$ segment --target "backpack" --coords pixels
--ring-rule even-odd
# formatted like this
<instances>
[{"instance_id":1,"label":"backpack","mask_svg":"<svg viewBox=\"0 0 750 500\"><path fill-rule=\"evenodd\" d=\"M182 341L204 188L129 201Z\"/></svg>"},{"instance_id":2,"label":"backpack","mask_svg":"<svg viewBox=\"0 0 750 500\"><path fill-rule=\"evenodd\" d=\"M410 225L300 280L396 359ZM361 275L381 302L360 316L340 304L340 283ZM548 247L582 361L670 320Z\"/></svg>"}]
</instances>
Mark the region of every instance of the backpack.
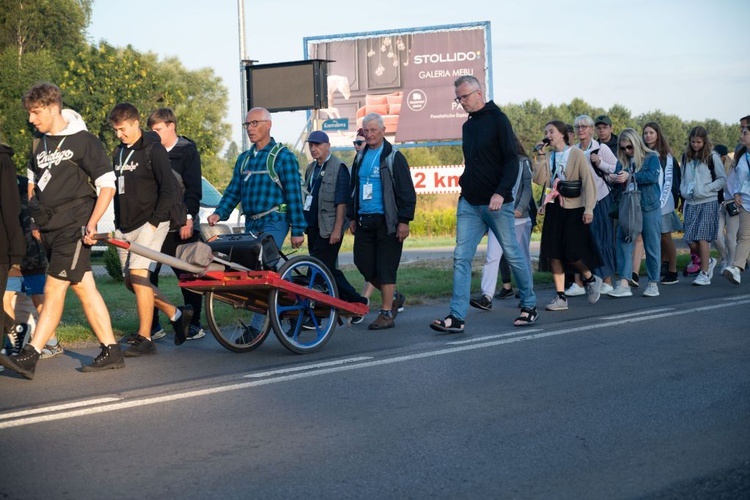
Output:
<instances>
[{"instance_id":1,"label":"backpack","mask_svg":"<svg viewBox=\"0 0 750 500\"><path fill-rule=\"evenodd\" d=\"M273 182L284 192L284 189L275 168L276 159L280 153L286 147L280 143L276 143L268 154L266 161L266 170L251 171L247 171L248 176L255 174L267 174ZM244 161L243 167L247 166L247 161Z\"/></svg>"},{"instance_id":2,"label":"backpack","mask_svg":"<svg viewBox=\"0 0 750 500\"><path fill-rule=\"evenodd\" d=\"M181 174L172 169L170 163L170 170L173 174L173 177L176 184L178 196L176 202L170 207L169 212L170 231L178 230L187 223L187 219L188 211L184 201L185 189L184 182ZM151 150L156 142L150 142L145 149L145 154L149 167L152 168Z\"/></svg>"}]
</instances>

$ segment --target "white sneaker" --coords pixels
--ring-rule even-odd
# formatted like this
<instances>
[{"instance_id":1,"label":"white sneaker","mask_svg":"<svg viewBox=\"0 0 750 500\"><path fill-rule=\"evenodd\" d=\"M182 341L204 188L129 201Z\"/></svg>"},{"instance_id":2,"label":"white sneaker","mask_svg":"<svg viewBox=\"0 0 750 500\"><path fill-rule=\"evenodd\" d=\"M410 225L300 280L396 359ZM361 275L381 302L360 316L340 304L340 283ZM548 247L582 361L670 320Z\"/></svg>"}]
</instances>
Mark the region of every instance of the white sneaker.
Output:
<instances>
[{"instance_id":1,"label":"white sneaker","mask_svg":"<svg viewBox=\"0 0 750 500\"><path fill-rule=\"evenodd\" d=\"M607 294L612 291L613 291L614 287L608 283L604 282L603 282L600 287L600 293L603 294Z\"/></svg>"},{"instance_id":2,"label":"white sneaker","mask_svg":"<svg viewBox=\"0 0 750 500\"><path fill-rule=\"evenodd\" d=\"M628 285L624 286L618 284L613 290L608 293L608 296L618 298L628 297L632 297L633 293Z\"/></svg>"},{"instance_id":3,"label":"white sneaker","mask_svg":"<svg viewBox=\"0 0 750 500\"><path fill-rule=\"evenodd\" d=\"M710 257L708 269L707 273L709 280L713 278L714 270L717 264L717 263L716 259Z\"/></svg>"},{"instance_id":4,"label":"white sneaker","mask_svg":"<svg viewBox=\"0 0 750 500\"><path fill-rule=\"evenodd\" d=\"M708 274L701 271L697 276L692 283L693 286L706 286L711 284L711 280Z\"/></svg>"},{"instance_id":5,"label":"white sneaker","mask_svg":"<svg viewBox=\"0 0 750 500\"><path fill-rule=\"evenodd\" d=\"M740 271L738 267L734 266L727 266L722 273L724 277L726 277L732 284L739 285L741 281Z\"/></svg>"},{"instance_id":6,"label":"white sneaker","mask_svg":"<svg viewBox=\"0 0 750 500\"><path fill-rule=\"evenodd\" d=\"M566 297L582 296L586 294L586 290L574 282L565 292Z\"/></svg>"},{"instance_id":7,"label":"white sneaker","mask_svg":"<svg viewBox=\"0 0 750 500\"><path fill-rule=\"evenodd\" d=\"M643 296L646 297L656 297L660 295L657 283L655 282L649 282L647 289L644 291Z\"/></svg>"}]
</instances>

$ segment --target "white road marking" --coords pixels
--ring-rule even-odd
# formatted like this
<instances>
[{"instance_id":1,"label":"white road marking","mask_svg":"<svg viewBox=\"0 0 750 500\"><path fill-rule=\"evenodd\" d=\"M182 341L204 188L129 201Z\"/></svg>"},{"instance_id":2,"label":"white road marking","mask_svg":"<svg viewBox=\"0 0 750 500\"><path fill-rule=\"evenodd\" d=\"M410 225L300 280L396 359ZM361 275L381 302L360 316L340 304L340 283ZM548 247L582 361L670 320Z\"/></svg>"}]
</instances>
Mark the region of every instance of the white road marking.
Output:
<instances>
[{"instance_id":1,"label":"white road marking","mask_svg":"<svg viewBox=\"0 0 750 500\"><path fill-rule=\"evenodd\" d=\"M436 350L424 353L399 356L359 363L325 367L321 369L246 382L148 398L121 401L94 407L76 409L52 414L33 416L0 422L0 429L10 428L40 423L85 416L158 404L211 395L303 379L329 374L380 366L491 347L523 341L533 340L572 333L603 329L613 326L693 313L737 306L750 303L750 299L731 302L645 316L641 315L610 322L598 323L552 331L506 338Z\"/></svg>"},{"instance_id":2,"label":"white road marking","mask_svg":"<svg viewBox=\"0 0 750 500\"><path fill-rule=\"evenodd\" d=\"M73 408L77 408L85 406L91 406L119 401L123 398L110 397L100 398L74 402L23 410L3 413L0 413L0 420L4 420L42 413L46 413L58 411L68 410Z\"/></svg>"},{"instance_id":3,"label":"white road marking","mask_svg":"<svg viewBox=\"0 0 750 500\"><path fill-rule=\"evenodd\" d=\"M243 378L263 378L271 376L308 370L357 362L361 361L365 361L373 359L372 357L357 357L353 358L347 358L334 361L318 363L314 364L297 366L278 370L254 373L244 375Z\"/></svg>"},{"instance_id":4,"label":"white road marking","mask_svg":"<svg viewBox=\"0 0 750 500\"><path fill-rule=\"evenodd\" d=\"M458 341L448 342L447 345L460 345L473 343L480 342L484 342L490 339L524 335L530 333L534 332L543 331L543 329L520 329L507 333L478 337L470 339Z\"/></svg>"},{"instance_id":5,"label":"white road marking","mask_svg":"<svg viewBox=\"0 0 750 500\"><path fill-rule=\"evenodd\" d=\"M628 313L609 316L603 316L601 319L609 320L614 319L618 319L625 318L633 316L640 316L675 310L677 308L660 308L656 309L647 310L639 311L635 311Z\"/></svg>"}]
</instances>

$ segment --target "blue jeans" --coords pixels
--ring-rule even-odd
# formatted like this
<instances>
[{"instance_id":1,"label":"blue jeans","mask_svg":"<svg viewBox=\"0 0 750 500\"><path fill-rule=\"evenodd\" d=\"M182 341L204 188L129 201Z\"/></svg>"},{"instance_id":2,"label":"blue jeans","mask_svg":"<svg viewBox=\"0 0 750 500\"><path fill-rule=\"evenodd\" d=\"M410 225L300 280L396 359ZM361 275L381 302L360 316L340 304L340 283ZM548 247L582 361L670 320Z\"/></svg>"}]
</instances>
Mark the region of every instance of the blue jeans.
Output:
<instances>
[{"instance_id":1,"label":"blue jeans","mask_svg":"<svg viewBox=\"0 0 750 500\"><path fill-rule=\"evenodd\" d=\"M276 219L269 217L265 217L257 221L251 221L251 223L246 223L246 230L255 232L256 236L261 232L268 234L272 236L278 248L281 249L284 241L289 230L289 223L284 219ZM265 319L265 315L258 314L254 314L250 326L258 330L262 329ZM281 259L278 264L279 266L284 263ZM252 222L256 223L251 226Z\"/></svg>"},{"instance_id":2,"label":"blue jeans","mask_svg":"<svg viewBox=\"0 0 750 500\"><path fill-rule=\"evenodd\" d=\"M659 205L655 209L642 212L643 220L643 226L642 235L646 257L646 265L649 282L658 283L660 272L661 246L661 211ZM616 252L616 258L619 276L623 280L631 277L633 271L632 266L633 242L625 242L623 233L618 225Z\"/></svg>"},{"instance_id":3,"label":"blue jeans","mask_svg":"<svg viewBox=\"0 0 750 500\"><path fill-rule=\"evenodd\" d=\"M495 235L503 250L503 254L510 266L520 291L521 307L536 307L536 299L533 289L532 274L516 241L513 204L505 202L499 211L490 211L487 205L473 206L460 197L457 210L457 225L456 246L454 252L454 260L453 293L450 306L450 314L459 319L464 319L468 310L471 287L472 260L475 255L478 244L488 229Z\"/></svg>"}]
</instances>

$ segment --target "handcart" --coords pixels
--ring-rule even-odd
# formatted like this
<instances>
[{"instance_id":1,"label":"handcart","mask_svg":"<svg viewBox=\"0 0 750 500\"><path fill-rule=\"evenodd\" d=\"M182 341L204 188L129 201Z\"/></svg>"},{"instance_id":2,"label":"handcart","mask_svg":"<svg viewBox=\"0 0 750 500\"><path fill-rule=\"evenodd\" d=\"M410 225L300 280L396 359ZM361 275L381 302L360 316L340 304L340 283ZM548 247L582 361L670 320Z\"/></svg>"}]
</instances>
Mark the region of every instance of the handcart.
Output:
<instances>
[{"instance_id":1,"label":"handcart","mask_svg":"<svg viewBox=\"0 0 750 500\"><path fill-rule=\"evenodd\" d=\"M96 239L186 272L179 277L179 286L204 295L206 320L213 335L222 346L234 352L249 352L261 345L272 328L279 341L290 351L300 354L315 352L326 344L341 319L367 315L368 309L366 304L347 302L339 299L336 284L331 273L320 260L306 255L288 258L279 251L270 235L236 234L222 235L207 244L202 242L178 246L177 258L116 237L110 233L96 235Z\"/></svg>"}]
</instances>

